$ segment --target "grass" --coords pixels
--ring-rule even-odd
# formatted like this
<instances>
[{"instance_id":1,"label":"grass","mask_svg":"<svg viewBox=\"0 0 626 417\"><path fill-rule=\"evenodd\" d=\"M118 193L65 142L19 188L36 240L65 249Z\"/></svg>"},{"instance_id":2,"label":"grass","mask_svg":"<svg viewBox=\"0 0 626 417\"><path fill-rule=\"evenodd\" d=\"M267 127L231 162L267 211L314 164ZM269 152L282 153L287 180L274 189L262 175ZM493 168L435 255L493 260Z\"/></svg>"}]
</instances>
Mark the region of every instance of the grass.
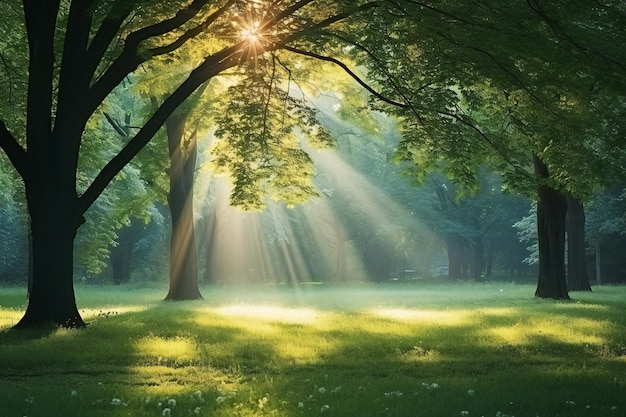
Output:
<instances>
[{"instance_id":1,"label":"grass","mask_svg":"<svg viewBox=\"0 0 626 417\"><path fill-rule=\"evenodd\" d=\"M231 288L203 288L204 301L182 303L162 302L165 288L103 287L77 286L77 300L84 318L91 322L87 329L22 333L8 330L23 314L24 290L0 287L0 414L7 417L38 416L215 416L361 416L517 416L626 416L626 287L596 287L592 293L573 293L573 303L533 299L533 286L491 283L443 285L380 285Z\"/></svg>"}]
</instances>

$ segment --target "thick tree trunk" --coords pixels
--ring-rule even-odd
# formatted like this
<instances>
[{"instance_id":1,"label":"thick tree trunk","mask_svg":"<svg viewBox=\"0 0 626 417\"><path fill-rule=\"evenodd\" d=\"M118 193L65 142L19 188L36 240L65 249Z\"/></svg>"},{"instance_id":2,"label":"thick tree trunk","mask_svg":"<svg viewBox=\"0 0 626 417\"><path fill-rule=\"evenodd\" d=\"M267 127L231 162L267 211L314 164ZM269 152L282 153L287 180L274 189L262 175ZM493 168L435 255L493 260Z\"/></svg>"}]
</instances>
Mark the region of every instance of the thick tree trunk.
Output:
<instances>
[{"instance_id":1,"label":"thick tree trunk","mask_svg":"<svg viewBox=\"0 0 626 417\"><path fill-rule=\"evenodd\" d=\"M25 314L15 327L20 328L39 327L49 325L56 325L66 327L81 327L85 325L77 309L73 284L73 242L82 218L75 215L74 199L63 198L63 194L55 192L49 182L47 190L27 188L29 207L31 218L32 248L32 281L30 285L28 305Z\"/></svg>"},{"instance_id":2,"label":"thick tree trunk","mask_svg":"<svg viewBox=\"0 0 626 417\"><path fill-rule=\"evenodd\" d=\"M566 197L561 193L545 184L541 184L538 189L537 218L539 253L539 269L538 284L535 295L540 298L569 299L565 269L565 220L567 209ZM539 178L546 180L549 176L547 167L536 155L534 159L535 170Z\"/></svg>"},{"instance_id":3,"label":"thick tree trunk","mask_svg":"<svg viewBox=\"0 0 626 417\"><path fill-rule=\"evenodd\" d=\"M165 300L186 300L203 299L198 287L198 273L194 226L193 205L193 187L197 150L195 133L191 137L188 144L183 143L183 137L185 130L185 118L171 115L166 122L170 159L170 189L168 197L168 203L171 215L172 227L170 246L170 276L169 291Z\"/></svg>"},{"instance_id":4,"label":"thick tree trunk","mask_svg":"<svg viewBox=\"0 0 626 417\"><path fill-rule=\"evenodd\" d=\"M567 283L569 291L591 291L591 289L586 261L585 240L585 217L583 204L572 196L567 194L567 213L566 222L568 245Z\"/></svg>"}]
</instances>

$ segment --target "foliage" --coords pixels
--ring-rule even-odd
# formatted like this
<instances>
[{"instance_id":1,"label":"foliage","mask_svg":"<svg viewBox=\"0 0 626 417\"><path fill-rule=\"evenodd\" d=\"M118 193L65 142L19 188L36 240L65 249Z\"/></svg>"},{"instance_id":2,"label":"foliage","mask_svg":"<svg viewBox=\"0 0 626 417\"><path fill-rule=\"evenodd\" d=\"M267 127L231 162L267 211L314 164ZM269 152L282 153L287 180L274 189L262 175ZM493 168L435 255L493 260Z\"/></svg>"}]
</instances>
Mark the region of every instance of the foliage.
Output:
<instances>
[{"instance_id":1,"label":"foliage","mask_svg":"<svg viewBox=\"0 0 626 417\"><path fill-rule=\"evenodd\" d=\"M215 133L217 140L211 151L215 156L213 163L222 172L228 172L233 179L233 191L231 197L232 203L247 209L259 209L265 206L262 196L267 193L275 200L283 201L289 206L318 194L311 180L314 171L311 159L302 148L304 139L312 146L328 146L333 142L326 130L317 123L314 110L309 107L306 99L292 97L290 90L290 72L283 65L277 55L271 55L267 60L258 58L235 85L230 86L222 96L225 101L223 110L216 120L218 127ZM303 133L306 140L297 134Z\"/></svg>"}]
</instances>

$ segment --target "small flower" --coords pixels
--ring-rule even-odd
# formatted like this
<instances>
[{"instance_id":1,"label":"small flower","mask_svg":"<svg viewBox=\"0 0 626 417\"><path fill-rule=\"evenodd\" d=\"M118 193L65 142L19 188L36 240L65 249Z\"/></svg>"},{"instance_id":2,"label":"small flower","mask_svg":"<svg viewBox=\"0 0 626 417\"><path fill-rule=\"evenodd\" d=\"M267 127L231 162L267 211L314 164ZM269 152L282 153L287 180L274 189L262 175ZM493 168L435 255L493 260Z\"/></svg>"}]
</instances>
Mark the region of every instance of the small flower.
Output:
<instances>
[{"instance_id":1,"label":"small flower","mask_svg":"<svg viewBox=\"0 0 626 417\"><path fill-rule=\"evenodd\" d=\"M223 396L218 396L220 397L217 397L215 401L216 401L217 404L220 404L224 402L227 398Z\"/></svg>"},{"instance_id":2,"label":"small flower","mask_svg":"<svg viewBox=\"0 0 626 417\"><path fill-rule=\"evenodd\" d=\"M112 405L118 406L123 404L122 400L118 398L113 398L110 403Z\"/></svg>"},{"instance_id":3,"label":"small flower","mask_svg":"<svg viewBox=\"0 0 626 417\"><path fill-rule=\"evenodd\" d=\"M298 404L298 408L304 408L304 404L303 402L299 402Z\"/></svg>"},{"instance_id":4,"label":"small flower","mask_svg":"<svg viewBox=\"0 0 626 417\"><path fill-rule=\"evenodd\" d=\"M320 387L318 390L318 391L320 394L324 394L326 391L327 390L323 387Z\"/></svg>"},{"instance_id":5,"label":"small flower","mask_svg":"<svg viewBox=\"0 0 626 417\"><path fill-rule=\"evenodd\" d=\"M202 399L202 392L199 390L198 390L194 392L193 396L198 399Z\"/></svg>"},{"instance_id":6,"label":"small flower","mask_svg":"<svg viewBox=\"0 0 626 417\"><path fill-rule=\"evenodd\" d=\"M321 407L320 412L323 412L321 413L328 411L330 408L330 406L325 404Z\"/></svg>"},{"instance_id":7,"label":"small flower","mask_svg":"<svg viewBox=\"0 0 626 417\"><path fill-rule=\"evenodd\" d=\"M473 389L469 389L467 392L467 394L471 396L474 395L475 391Z\"/></svg>"},{"instance_id":8,"label":"small flower","mask_svg":"<svg viewBox=\"0 0 626 417\"><path fill-rule=\"evenodd\" d=\"M78 394L76 390L71 390L70 394L72 398L73 397L77 397Z\"/></svg>"},{"instance_id":9,"label":"small flower","mask_svg":"<svg viewBox=\"0 0 626 417\"><path fill-rule=\"evenodd\" d=\"M201 411L201 408L200 407L196 407L194 410L194 414L199 415Z\"/></svg>"},{"instance_id":10,"label":"small flower","mask_svg":"<svg viewBox=\"0 0 626 417\"><path fill-rule=\"evenodd\" d=\"M144 400L144 404L149 404L151 400L151 397L150 396L146 396L145 398L144 396L143 402Z\"/></svg>"},{"instance_id":11,"label":"small flower","mask_svg":"<svg viewBox=\"0 0 626 417\"><path fill-rule=\"evenodd\" d=\"M169 399L168 402L168 404L170 408L174 408L176 405L176 400L174 399Z\"/></svg>"},{"instance_id":12,"label":"small flower","mask_svg":"<svg viewBox=\"0 0 626 417\"><path fill-rule=\"evenodd\" d=\"M171 409L166 407L162 411L162 415L163 417L167 417L171 416Z\"/></svg>"},{"instance_id":13,"label":"small flower","mask_svg":"<svg viewBox=\"0 0 626 417\"><path fill-rule=\"evenodd\" d=\"M575 402L573 401L569 400L564 402L566 403L566 404L570 406L576 405L575 404Z\"/></svg>"},{"instance_id":14,"label":"small flower","mask_svg":"<svg viewBox=\"0 0 626 417\"><path fill-rule=\"evenodd\" d=\"M469 416L469 411L464 410L462 411L461 412L461 416Z\"/></svg>"}]
</instances>

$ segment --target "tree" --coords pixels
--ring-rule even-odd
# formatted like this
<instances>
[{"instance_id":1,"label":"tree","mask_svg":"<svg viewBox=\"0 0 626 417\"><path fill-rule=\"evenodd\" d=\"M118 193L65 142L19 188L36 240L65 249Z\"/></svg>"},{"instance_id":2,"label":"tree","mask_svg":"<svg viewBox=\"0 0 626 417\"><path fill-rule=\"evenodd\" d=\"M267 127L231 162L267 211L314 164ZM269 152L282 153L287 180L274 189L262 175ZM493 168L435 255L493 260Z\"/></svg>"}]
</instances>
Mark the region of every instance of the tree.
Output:
<instances>
[{"instance_id":1,"label":"tree","mask_svg":"<svg viewBox=\"0 0 626 417\"><path fill-rule=\"evenodd\" d=\"M609 151L623 136L622 128L610 129L609 125L618 126L626 108L623 100L625 59L623 49L606 46L624 44L624 9L620 4L594 4L578 2L559 2L548 5L539 1L505 2L488 6L452 1L442 1L435 4L408 2L403 12L414 19L396 20L389 30L393 35L382 50L374 48L374 44L385 44L385 38L355 40L355 52L368 62L377 62L369 68L384 87L382 91L402 122L405 140L400 149L400 155L416 164L422 173L442 163L446 173L460 183L471 186L476 183L476 166L486 161L505 174L505 185L539 199L540 221L540 268L537 296L566 299L564 266L552 265L564 259L564 239L560 237L565 223L565 211L562 203L568 191L583 199L608 178L610 169L620 167L619 159ZM384 56L375 54L380 50L393 59L393 64L383 65ZM574 67L577 71L562 71L566 67ZM544 207L552 203L559 207ZM421 6L411 8L408 3Z\"/></svg>"},{"instance_id":2,"label":"tree","mask_svg":"<svg viewBox=\"0 0 626 417\"><path fill-rule=\"evenodd\" d=\"M266 51L277 50L306 37L313 38L325 29L352 16L358 16L376 6L376 2L348 5L327 1L302 0L266 6L256 3L250 5L234 0L216 1L196 0L176 6L170 2L104 1L39 2L24 0L21 9L16 0L9 3L13 10L23 10L12 21L10 41L16 51L28 50L28 71L20 71L20 82L28 86L25 100L26 120L23 130L6 124L7 114L4 105L0 126L0 146L24 181L32 234L33 266L33 286L26 312L16 327L38 326L48 323L73 327L85 325L76 307L72 277L74 239L87 211L111 181L149 141L179 105L207 80ZM90 118L96 116L103 101L127 76L153 57L166 55L194 43L202 46L203 55L183 82L176 86L135 134L102 168L84 192L77 192L77 168L85 126ZM240 13L249 10L255 14L252 21L245 20ZM232 21L239 22L244 28L233 28Z\"/></svg>"}]
</instances>

